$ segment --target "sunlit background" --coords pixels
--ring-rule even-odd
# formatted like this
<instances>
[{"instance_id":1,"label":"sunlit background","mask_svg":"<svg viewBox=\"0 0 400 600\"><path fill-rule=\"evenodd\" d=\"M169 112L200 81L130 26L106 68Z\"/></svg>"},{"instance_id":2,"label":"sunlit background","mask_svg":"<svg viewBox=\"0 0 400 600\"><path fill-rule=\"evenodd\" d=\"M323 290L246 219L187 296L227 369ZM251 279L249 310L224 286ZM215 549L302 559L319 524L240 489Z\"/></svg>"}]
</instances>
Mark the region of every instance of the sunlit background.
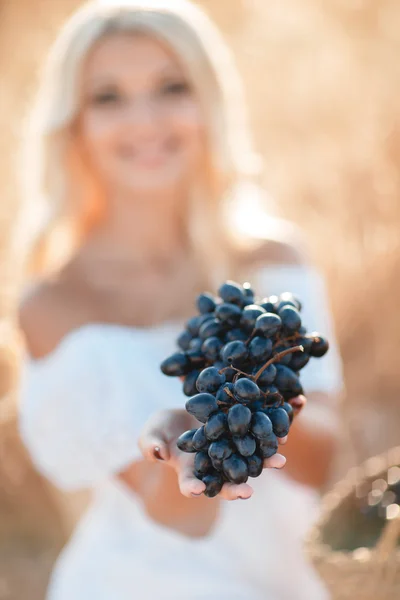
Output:
<instances>
[{"instance_id":1,"label":"sunlit background","mask_svg":"<svg viewBox=\"0 0 400 600\"><path fill-rule=\"evenodd\" d=\"M301 225L313 255L326 274L345 370L347 394L343 407L343 444L331 481L340 477L351 465L397 444L400 424L399 376L400 320L399 300L400 282L400 2L394 0L205 0L199 3L214 17L232 46L244 79L257 147L265 161L265 187L276 201L279 212ZM12 409L12 398L5 398L0 406L0 600L42 600L48 573L83 498L64 499L34 472L19 441ZM0 198L0 252L0 309L2 316L14 310L16 264L7 260L12 252L12 229L18 207L16 155L23 128L22 119L28 107L41 61L60 24L81 3L77 0L0 0ZM1 354L2 386L7 387L12 354Z\"/></svg>"}]
</instances>

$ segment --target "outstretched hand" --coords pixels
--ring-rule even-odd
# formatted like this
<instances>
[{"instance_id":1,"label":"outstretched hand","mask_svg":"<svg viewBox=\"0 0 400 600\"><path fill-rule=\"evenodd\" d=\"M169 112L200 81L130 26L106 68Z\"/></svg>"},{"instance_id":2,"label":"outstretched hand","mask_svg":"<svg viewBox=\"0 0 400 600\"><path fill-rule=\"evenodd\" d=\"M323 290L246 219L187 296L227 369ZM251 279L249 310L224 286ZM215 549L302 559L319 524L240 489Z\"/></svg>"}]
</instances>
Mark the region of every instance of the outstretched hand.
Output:
<instances>
[{"instance_id":1,"label":"outstretched hand","mask_svg":"<svg viewBox=\"0 0 400 600\"><path fill-rule=\"evenodd\" d=\"M194 476L194 460L195 454L182 452L177 448L176 441L183 432L194 427L199 424L184 410L164 410L158 412L149 419L142 431L139 441L139 446L144 458L150 461L163 461L176 470L181 493L187 497L194 497L199 496L205 491L205 484ZM253 488L248 483L236 484L226 482L222 488L219 497L226 500L247 499L253 494ZM272 468L279 469L285 466L286 458L278 453L264 461L264 468ZM305 396L299 396L290 400L295 416L301 411L306 403ZM286 443L287 437L283 438L278 438L278 442L282 445Z\"/></svg>"}]
</instances>

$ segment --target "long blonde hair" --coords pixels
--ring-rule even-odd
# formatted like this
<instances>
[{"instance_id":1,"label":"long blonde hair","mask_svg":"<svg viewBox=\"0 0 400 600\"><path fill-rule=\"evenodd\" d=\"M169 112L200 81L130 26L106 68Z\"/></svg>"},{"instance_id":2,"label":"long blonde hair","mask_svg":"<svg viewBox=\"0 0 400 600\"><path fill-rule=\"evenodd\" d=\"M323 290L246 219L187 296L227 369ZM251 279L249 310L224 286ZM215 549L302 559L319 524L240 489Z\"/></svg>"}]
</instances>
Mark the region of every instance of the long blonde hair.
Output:
<instances>
[{"instance_id":1,"label":"long blonde hair","mask_svg":"<svg viewBox=\"0 0 400 600\"><path fill-rule=\"evenodd\" d=\"M260 166L253 149L240 79L226 45L217 29L201 10L186 0L101 0L87 3L72 16L64 26L51 49L43 71L36 100L28 122L23 154L24 214L30 213L26 223L32 223L32 232L25 230L23 235L42 242L37 248L43 248L43 243L59 223L68 222L77 235L86 231L88 210L71 188L71 126L78 109L79 73L85 57L96 42L107 35L119 32L136 32L151 35L167 44L174 52L186 70L203 108L208 128L209 150L208 163L209 179L202 190L192 190L188 215L188 230L193 244L198 252L205 260L217 257L226 264L232 249L224 222L223 199L233 195L242 182L251 178ZM86 205L89 201L89 195L86 191Z\"/></svg>"}]
</instances>

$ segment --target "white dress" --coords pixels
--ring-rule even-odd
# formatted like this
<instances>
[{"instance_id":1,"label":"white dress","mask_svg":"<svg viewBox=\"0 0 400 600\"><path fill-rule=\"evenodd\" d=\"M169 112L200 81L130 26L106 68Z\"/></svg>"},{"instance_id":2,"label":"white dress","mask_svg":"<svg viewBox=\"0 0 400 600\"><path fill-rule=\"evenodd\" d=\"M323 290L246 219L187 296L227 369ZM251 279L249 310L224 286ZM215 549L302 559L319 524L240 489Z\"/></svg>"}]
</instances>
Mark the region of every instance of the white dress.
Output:
<instances>
[{"instance_id":1,"label":"white dress","mask_svg":"<svg viewBox=\"0 0 400 600\"><path fill-rule=\"evenodd\" d=\"M251 482L256 493L247 501L223 502L218 520L211 533L205 538L191 539L154 522L147 516L139 498L114 476L118 472L140 457L137 441L142 427L148 417L161 408L182 408L185 401L179 380L164 377L159 370L160 361L174 350L175 339L181 328L181 324L167 323L148 330L96 323L82 326L66 336L54 352L39 361L27 358L23 370L20 412L20 428L22 436L39 470L62 490L93 489L92 502L60 556L53 572L46 600L325 600L327 595L321 583L302 556L302 537L314 519L318 505L318 496L314 491L289 479L282 471L270 470ZM265 294L289 290L298 293L304 302L303 321L310 330L319 330L332 340L332 329L321 279L313 270L302 268L266 268L260 275L256 290ZM304 369L302 378L305 391L338 392L342 386L340 364L335 347L325 357L314 361ZM305 410L312 412L313 407L308 405Z\"/></svg>"}]
</instances>

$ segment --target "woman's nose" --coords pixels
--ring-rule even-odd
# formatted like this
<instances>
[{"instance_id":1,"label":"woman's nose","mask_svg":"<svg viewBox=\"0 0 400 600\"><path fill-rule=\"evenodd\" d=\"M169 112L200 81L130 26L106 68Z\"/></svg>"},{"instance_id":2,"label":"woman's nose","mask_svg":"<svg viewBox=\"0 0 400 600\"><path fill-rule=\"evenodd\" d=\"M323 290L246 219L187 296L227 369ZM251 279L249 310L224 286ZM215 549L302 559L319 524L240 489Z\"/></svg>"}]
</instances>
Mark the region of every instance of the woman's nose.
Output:
<instances>
[{"instance_id":1,"label":"woman's nose","mask_svg":"<svg viewBox=\"0 0 400 600\"><path fill-rule=\"evenodd\" d=\"M161 112L157 104L153 99L146 97L136 98L128 103L124 112L124 126L132 128L137 132L155 129L160 124Z\"/></svg>"}]
</instances>

